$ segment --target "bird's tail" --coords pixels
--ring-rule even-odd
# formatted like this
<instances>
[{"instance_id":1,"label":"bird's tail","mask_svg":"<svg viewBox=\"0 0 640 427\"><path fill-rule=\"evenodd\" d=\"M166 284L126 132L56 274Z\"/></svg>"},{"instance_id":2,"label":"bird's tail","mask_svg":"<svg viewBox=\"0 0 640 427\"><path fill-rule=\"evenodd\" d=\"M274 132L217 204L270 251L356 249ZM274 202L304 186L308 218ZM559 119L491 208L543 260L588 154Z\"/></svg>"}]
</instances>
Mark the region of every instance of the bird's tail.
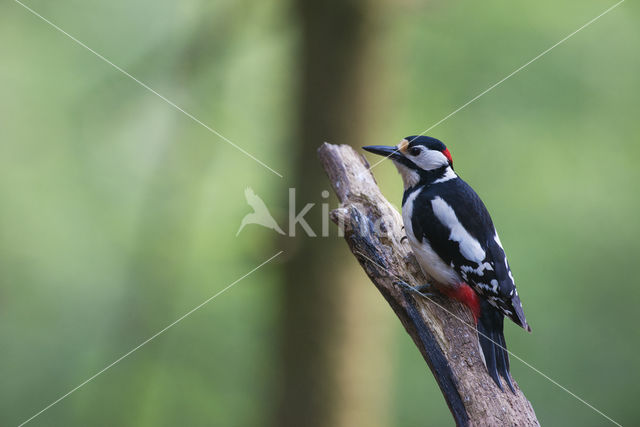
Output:
<instances>
[{"instance_id":1,"label":"bird's tail","mask_svg":"<svg viewBox=\"0 0 640 427\"><path fill-rule=\"evenodd\" d=\"M481 305L481 310L477 325L479 341L484 357L485 364L490 375L502 391L503 389L499 377L500 374L514 394L515 390L511 380L510 374L509 359L503 332L504 320L504 316L501 312L486 301L482 300Z\"/></svg>"}]
</instances>

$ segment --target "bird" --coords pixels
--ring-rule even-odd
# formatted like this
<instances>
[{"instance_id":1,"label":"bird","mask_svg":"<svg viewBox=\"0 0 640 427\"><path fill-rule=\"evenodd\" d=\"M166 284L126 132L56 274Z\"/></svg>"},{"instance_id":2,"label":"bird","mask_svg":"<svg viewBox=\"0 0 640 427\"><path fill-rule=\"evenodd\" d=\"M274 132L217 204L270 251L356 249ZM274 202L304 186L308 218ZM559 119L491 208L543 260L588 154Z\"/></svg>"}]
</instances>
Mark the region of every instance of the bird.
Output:
<instances>
[{"instance_id":1,"label":"bird","mask_svg":"<svg viewBox=\"0 0 640 427\"><path fill-rule=\"evenodd\" d=\"M515 393L510 374L509 358L503 332L505 316L530 333L531 329L527 322L504 249L487 208L478 195L454 170L451 153L442 141L428 136L407 136L396 146L364 146L363 150L392 159L403 181L402 216L407 239L423 272L434 280L435 289L445 295L461 302L471 310L477 329L481 354L489 375L500 389L504 391L499 376L503 378L511 391ZM416 290L420 293L431 288L431 284L425 284ZM400 282L414 291L408 284Z\"/></svg>"},{"instance_id":2,"label":"bird","mask_svg":"<svg viewBox=\"0 0 640 427\"><path fill-rule=\"evenodd\" d=\"M255 193L251 187L247 187L245 190L245 197L247 202L254 210L254 212L248 214L242 219L241 224L236 234L236 237L247 224L257 224L274 230L280 234L285 236L285 233L279 226L273 217L262 199Z\"/></svg>"}]
</instances>

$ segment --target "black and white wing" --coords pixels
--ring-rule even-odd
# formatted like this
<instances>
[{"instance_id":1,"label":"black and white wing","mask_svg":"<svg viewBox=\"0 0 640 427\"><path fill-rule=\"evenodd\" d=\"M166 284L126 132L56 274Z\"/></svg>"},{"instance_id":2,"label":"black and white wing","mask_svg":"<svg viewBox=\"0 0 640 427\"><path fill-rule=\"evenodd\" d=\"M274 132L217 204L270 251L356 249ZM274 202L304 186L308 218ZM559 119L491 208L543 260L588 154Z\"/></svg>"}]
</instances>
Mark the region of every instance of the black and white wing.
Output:
<instances>
[{"instance_id":1,"label":"black and white wing","mask_svg":"<svg viewBox=\"0 0 640 427\"><path fill-rule=\"evenodd\" d=\"M419 215L413 215L412 220L413 232L418 240L426 239L433 251L467 283L471 286L492 305L523 328L529 329L504 250L495 229L488 211L475 191L459 177L424 189L415 198L414 205L420 206Z\"/></svg>"}]
</instances>

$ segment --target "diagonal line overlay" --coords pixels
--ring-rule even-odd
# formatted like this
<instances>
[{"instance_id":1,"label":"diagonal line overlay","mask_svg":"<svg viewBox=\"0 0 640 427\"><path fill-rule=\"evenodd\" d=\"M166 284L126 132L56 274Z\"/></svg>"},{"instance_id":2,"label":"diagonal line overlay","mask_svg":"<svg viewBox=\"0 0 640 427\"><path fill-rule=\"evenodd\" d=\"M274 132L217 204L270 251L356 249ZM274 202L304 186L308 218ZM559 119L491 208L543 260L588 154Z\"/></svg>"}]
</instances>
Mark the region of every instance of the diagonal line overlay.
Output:
<instances>
[{"instance_id":1,"label":"diagonal line overlay","mask_svg":"<svg viewBox=\"0 0 640 427\"><path fill-rule=\"evenodd\" d=\"M624 2L626 0L621 0L598 15L574 31L527 62L468 101L450 113L445 116L434 124L420 133L415 137L424 135L429 131L445 121L460 111L516 74L555 48L611 11ZM386 156L371 166L370 169L372 169L397 152L397 150Z\"/></svg>"},{"instance_id":2,"label":"diagonal line overlay","mask_svg":"<svg viewBox=\"0 0 640 427\"><path fill-rule=\"evenodd\" d=\"M188 112L129 73L67 32L25 4L18 0L13 1L18 4L37 17L48 24L55 29L69 38L77 44L94 54L94 55L137 83L141 86L161 99L171 106L179 111L233 147L258 163L262 166L281 178L284 176L232 141L228 138L197 118Z\"/></svg>"},{"instance_id":3,"label":"diagonal line overlay","mask_svg":"<svg viewBox=\"0 0 640 427\"><path fill-rule=\"evenodd\" d=\"M422 294L423 297L451 315L465 325L506 351L512 356L537 373L573 397L605 418L612 423L620 427L622 427L620 424L568 389L542 372L538 369L492 339L483 333L477 330L476 326L469 323L452 312L427 295ZM356 253L380 268L380 270L386 273L390 272L366 255L361 252ZM404 280L396 274L392 272L390 274L399 280Z\"/></svg>"},{"instance_id":4,"label":"diagonal line overlay","mask_svg":"<svg viewBox=\"0 0 640 427\"><path fill-rule=\"evenodd\" d=\"M18 427L22 427L85 385L148 343L162 334L223 293L245 278L247 277L284 252L280 251L239 278L183 315L120 357L78 385L54 401L32 416L21 423Z\"/></svg>"}]
</instances>

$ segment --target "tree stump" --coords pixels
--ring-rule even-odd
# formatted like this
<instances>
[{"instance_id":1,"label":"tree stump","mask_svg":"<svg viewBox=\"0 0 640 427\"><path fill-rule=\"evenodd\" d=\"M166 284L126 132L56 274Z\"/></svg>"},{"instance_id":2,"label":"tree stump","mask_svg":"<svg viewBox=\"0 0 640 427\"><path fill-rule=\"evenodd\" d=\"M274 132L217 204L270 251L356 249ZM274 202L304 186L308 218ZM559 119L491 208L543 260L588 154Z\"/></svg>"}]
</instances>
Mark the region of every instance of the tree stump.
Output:
<instances>
[{"instance_id":1,"label":"tree stump","mask_svg":"<svg viewBox=\"0 0 640 427\"><path fill-rule=\"evenodd\" d=\"M427 283L430 279L423 274L404 236L401 216L382 195L364 157L347 145L333 145L325 143L318 150L319 157L341 205L331 212L331 219L339 225L352 252L373 283L389 304L424 357L438 384L457 425L462 426L539 426L532 406L514 380L515 394L505 387L505 391L501 391L489 376L481 356L475 324L468 309L456 301L438 295L426 298L404 289L395 283L401 280L413 286Z\"/></svg>"}]
</instances>

